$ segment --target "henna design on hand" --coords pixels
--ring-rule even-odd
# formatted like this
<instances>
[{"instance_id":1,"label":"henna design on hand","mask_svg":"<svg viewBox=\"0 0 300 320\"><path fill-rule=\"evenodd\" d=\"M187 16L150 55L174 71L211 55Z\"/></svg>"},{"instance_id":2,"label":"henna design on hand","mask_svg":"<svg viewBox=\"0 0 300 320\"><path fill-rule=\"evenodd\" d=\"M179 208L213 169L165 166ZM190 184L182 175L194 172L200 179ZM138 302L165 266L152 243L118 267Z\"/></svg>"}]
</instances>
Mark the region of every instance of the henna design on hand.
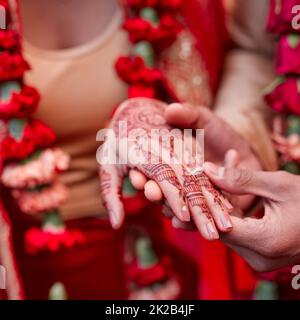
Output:
<instances>
[{"instance_id":1,"label":"henna design on hand","mask_svg":"<svg viewBox=\"0 0 300 320\"><path fill-rule=\"evenodd\" d=\"M205 188L213 195L214 199L214 203L219 205L220 206L222 210L227 210L226 209L222 201L222 194L217 190L215 188L212 184L209 179L204 172L198 173L194 175L188 174L186 170L184 170L184 187L187 193L191 198L192 196L191 204L194 205L199 205L199 202L201 198L194 198L194 193L196 194L195 190L202 189L203 187ZM202 198L204 198L203 196L202 194Z\"/></svg>"},{"instance_id":2,"label":"henna design on hand","mask_svg":"<svg viewBox=\"0 0 300 320\"><path fill-rule=\"evenodd\" d=\"M205 188L213 195L214 201L215 204L219 205L222 210L223 211L227 211L227 209L224 204L222 200L223 195L213 186L206 174L202 172L201 174L197 174L196 176L197 182L201 189L203 187Z\"/></svg>"},{"instance_id":3,"label":"henna design on hand","mask_svg":"<svg viewBox=\"0 0 300 320\"><path fill-rule=\"evenodd\" d=\"M185 196L187 200L187 201L191 207L200 207L201 211L205 214L207 218L211 220L212 218L207 204L201 189L202 186L207 186L210 184L208 179L204 173L199 174L195 175L188 173L186 169L184 169L183 172L183 187L185 192Z\"/></svg>"},{"instance_id":4,"label":"henna design on hand","mask_svg":"<svg viewBox=\"0 0 300 320\"><path fill-rule=\"evenodd\" d=\"M199 207L209 220L213 220L201 188L206 188L213 196L215 204L219 206L223 211L227 211L223 203L220 192L215 189L204 172L193 174L189 173L189 164L183 164L177 166L178 170L173 168L172 166L164 162L162 155L155 150L149 150L143 144L143 138L147 137L151 138L151 129L164 129L171 130L172 128L166 124L164 117L164 112L165 104L155 100L140 98L142 99L132 99L127 101L120 106L115 115L112 122L112 127L117 135L120 135L119 121L126 121L128 132L135 130L134 135L128 137L129 145L142 154L146 160L155 159L155 164L150 161L144 164L128 164L128 167L137 169L144 173L147 177L154 180L161 186L165 182L170 185L170 190L168 187L169 199L172 198L171 191L173 186L179 191L179 195L183 201L187 203L191 208L195 207ZM102 168L100 171L101 181L101 187L104 199L108 199L112 191L111 174ZM174 152L174 143L165 144L160 140L160 146L172 155ZM119 171L119 175L123 177L123 173ZM163 185L165 189L167 185ZM178 171L177 174L174 170Z\"/></svg>"},{"instance_id":5,"label":"henna design on hand","mask_svg":"<svg viewBox=\"0 0 300 320\"><path fill-rule=\"evenodd\" d=\"M150 134L150 129L171 129L171 127L167 124L163 114L165 108L165 104L155 100L143 99L133 99L128 102L120 106L120 111L115 115L113 127L115 132L119 133L118 121L127 121L128 131L138 128L142 128Z\"/></svg>"},{"instance_id":6,"label":"henna design on hand","mask_svg":"<svg viewBox=\"0 0 300 320\"><path fill-rule=\"evenodd\" d=\"M174 173L173 169L172 169L169 165L165 164L160 163L162 164L150 165L144 165L143 167L147 176L155 181L161 182L165 181L175 186L180 190L182 189L182 188L178 179Z\"/></svg>"}]
</instances>

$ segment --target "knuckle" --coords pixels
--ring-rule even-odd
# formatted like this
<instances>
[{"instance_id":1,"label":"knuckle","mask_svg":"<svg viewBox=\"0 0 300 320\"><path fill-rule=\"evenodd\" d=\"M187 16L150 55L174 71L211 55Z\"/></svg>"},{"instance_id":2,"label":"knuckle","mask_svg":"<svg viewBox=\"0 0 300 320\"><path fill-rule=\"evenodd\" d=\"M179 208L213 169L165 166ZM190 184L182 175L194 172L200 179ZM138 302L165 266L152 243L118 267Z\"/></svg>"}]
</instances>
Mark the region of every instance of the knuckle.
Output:
<instances>
[{"instance_id":1,"label":"knuckle","mask_svg":"<svg viewBox=\"0 0 300 320\"><path fill-rule=\"evenodd\" d=\"M238 186L241 187L248 185L251 182L252 178L253 175L251 171L239 169L240 170L228 170L228 173L227 173L229 177L228 177L232 187Z\"/></svg>"}]
</instances>

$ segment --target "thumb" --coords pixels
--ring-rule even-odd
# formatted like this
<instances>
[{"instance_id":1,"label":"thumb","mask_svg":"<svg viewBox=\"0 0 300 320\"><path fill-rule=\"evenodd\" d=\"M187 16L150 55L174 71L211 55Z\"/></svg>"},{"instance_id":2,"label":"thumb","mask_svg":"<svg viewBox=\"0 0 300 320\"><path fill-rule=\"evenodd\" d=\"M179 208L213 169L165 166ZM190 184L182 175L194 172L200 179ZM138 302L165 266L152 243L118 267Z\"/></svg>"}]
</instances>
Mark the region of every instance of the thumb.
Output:
<instances>
[{"instance_id":1,"label":"thumb","mask_svg":"<svg viewBox=\"0 0 300 320\"><path fill-rule=\"evenodd\" d=\"M212 163L206 162L203 169L213 183L220 188L225 191L233 194L240 195L250 194L276 201L281 197L283 192L287 191L287 183L289 174L279 171L275 172L255 171L243 169L228 168L220 167Z\"/></svg>"},{"instance_id":2,"label":"thumb","mask_svg":"<svg viewBox=\"0 0 300 320\"><path fill-rule=\"evenodd\" d=\"M183 128L198 129L204 128L207 124L211 118L211 111L204 107L194 107L188 104L173 103L169 105L166 109L165 114L166 119L169 124L175 127Z\"/></svg>"}]
</instances>

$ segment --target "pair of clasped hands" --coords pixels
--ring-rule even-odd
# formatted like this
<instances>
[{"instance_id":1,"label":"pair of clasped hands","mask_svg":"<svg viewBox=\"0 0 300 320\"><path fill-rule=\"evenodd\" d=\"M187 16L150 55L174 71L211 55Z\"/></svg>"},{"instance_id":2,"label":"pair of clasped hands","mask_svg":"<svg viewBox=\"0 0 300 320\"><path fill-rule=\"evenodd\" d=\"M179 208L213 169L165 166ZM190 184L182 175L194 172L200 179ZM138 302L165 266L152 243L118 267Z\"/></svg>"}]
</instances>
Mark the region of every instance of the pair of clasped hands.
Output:
<instances>
[{"instance_id":1,"label":"pair of clasped hands","mask_svg":"<svg viewBox=\"0 0 300 320\"><path fill-rule=\"evenodd\" d=\"M120 107L121 111L117 112L112 121L111 127L117 131L117 123L121 120L128 120L130 126L138 126L143 123L145 130L148 128L170 126L183 129L205 129L205 161L202 174L187 182L184 173L184 166L172 166L162 162L159 166L143 165L137 166L130 163L126 165L101 165L100 172L103 199L108 210L112 226L116 229L122 225L124 218L124 209L119 194L124 176L129 175L132 184L138 190L144 190L145 195L150 201L163 203L163 214L172 220L173 227L189 230L198 230L204 238L211 241L219 239L245 258L252 267L258 271L269 271L300 262L300 196L300 177L284 172L262 172L260 163L245 140L228 125L205 107L198 108L176 103L162 107L158 101L147 99L138 99L127 102ZM248 216L247 212L255 200L261 198L265 212L262 218ZM187 190L191 190L191 185L195 186L190 197Z\"/></svg>"}]
</instances>

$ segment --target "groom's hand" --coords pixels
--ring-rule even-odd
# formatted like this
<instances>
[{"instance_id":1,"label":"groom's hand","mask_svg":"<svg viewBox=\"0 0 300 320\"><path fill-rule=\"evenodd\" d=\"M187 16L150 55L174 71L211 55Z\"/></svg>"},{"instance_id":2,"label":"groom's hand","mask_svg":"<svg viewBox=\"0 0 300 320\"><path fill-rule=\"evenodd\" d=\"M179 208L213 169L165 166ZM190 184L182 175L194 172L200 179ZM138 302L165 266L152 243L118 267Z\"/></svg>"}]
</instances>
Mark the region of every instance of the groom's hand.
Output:
<instances>
[{"instance_id":1,"label":"groom's hand","mask_svg":"<svg viewBox=\"0 0 300 320\"><path fill-rule=\"evenodd\" d=\"M231 233L222 235L222 240L244 257L252 267L258 271L264 272L273 270L277 268L300 262L300 177L282 171L274 172L252 171L240 169L227 169L223 167L219 167L211 163L206 163L204 167L206 173L210 178L213 183L226 192L237 195L251 194L252 195L262 197L264 206L264 215L262 219L250 218L240 218L232 216L233 228Z\"/></svg>"}]
</instances>

